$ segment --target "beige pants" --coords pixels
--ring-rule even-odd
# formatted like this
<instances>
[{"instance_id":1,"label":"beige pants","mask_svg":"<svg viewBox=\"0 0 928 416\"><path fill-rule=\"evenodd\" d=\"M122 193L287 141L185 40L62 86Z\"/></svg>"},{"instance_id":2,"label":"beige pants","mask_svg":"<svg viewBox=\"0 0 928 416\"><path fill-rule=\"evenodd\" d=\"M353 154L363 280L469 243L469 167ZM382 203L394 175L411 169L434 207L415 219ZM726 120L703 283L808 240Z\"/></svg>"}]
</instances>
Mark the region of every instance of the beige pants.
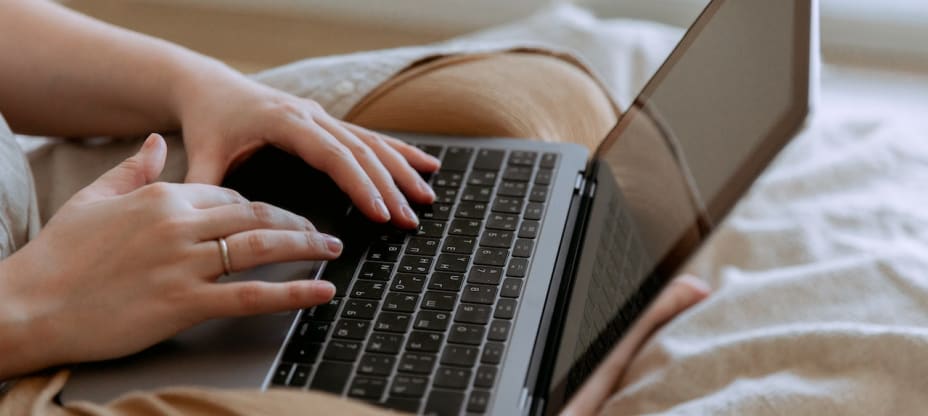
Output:
<instances>
[{"instance_id":1,"label":"beige pants","mask_svg":"<svg viewBox=\"0 0 928 416\"><path fill-rule=\"evenodd\" d=\"M532 137L546 141L569 141L594 147L617 121L615 107L598 83L581 68L571 63L547 55L531 53L507 53L503 54L447 57L415 65L395 77L370 94L351 111L346 119L368 128L414 132L513 137ZM0 416L33 414L46 415L318 415L381 414L382 410L359 403L313 392L290 390L217 390L181 387L149 392L134 392L105 405L82 402L60 406L53 399L67 381L67 371L60 371L52 375L36 376L20 381L0 402Z\"/></svg>"}]
</instances>

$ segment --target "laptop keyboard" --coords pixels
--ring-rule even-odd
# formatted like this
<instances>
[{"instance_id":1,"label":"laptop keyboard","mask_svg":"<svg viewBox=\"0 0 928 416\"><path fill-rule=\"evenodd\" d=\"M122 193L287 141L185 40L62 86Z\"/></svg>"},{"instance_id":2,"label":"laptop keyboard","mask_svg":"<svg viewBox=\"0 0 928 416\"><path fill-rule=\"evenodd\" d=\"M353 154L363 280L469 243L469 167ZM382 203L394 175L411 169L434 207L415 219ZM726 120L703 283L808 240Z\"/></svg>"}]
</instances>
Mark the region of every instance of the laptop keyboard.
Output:
<instances>
[{"instance_id":1,"label":"laptop keyboard","mask_svg":"<svg viewBox=\"0 0 928 416\"><path fill-rule=\"evenodd\" d=\"M271 377L271 385L320 390L407 412L444 415L485 413L494 389L540 229L540 223L558 159L558 154L425 145L421 149L443 160L441 170L429 178L437 197L434 205L415 208L421 220L417 232L410 233L372 224L355 215L341 258L327 264L321 278L336 284L336 296L330 303L302 311L297 327Z\"/></svg>"}]
</instances>

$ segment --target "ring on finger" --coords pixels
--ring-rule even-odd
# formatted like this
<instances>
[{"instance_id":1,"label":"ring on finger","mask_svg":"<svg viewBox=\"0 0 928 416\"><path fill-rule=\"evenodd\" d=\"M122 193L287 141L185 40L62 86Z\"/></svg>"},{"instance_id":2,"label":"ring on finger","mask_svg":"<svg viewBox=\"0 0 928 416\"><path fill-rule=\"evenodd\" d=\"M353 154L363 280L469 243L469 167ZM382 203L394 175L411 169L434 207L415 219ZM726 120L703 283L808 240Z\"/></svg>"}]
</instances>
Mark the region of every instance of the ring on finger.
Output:
<instances>
[{"instance_id":1,"label":"ring on finger","mask_svg":"<svg viewBox=\"0 0 928 416\"><path fill-rule=\"evenodd\" d=\"M223 267L224 270L223 275L227 276L232 273L232 270L228 243L224 237L221 237L216 240L219 246L220 254Z\"/></svg>"}]
</instances>

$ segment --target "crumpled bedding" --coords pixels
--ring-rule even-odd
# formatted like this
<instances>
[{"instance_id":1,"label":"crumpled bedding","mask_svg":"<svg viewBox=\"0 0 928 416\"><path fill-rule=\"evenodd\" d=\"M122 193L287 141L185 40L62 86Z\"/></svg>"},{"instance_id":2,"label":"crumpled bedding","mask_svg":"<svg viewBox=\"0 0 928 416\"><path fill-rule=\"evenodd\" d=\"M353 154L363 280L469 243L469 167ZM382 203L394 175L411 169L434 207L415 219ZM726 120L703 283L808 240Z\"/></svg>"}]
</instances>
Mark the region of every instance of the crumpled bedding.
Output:
<instances>
[{"instance_id":1,"label":"crumpled bedding","mask_svg":"<svg viewBox=\"0 0 928 416\"><path fill-rule=\"evenodd\" d=\"M826 100L821 102L808 126L765 173L687 269L708 281L716 293L660 330L635 359L622 383L623 388L604 409L611 414L673 413L678 414L810 414L928 414L928 255L928 135L927 123L892 117L891 109L859 107L849 110ZM297 63L257 75L263 82L317 100L336 115L345 113L365 92L415 59L435 53L505 49L512 46L542 43L573 51L596 72L621 106L627 105L683 33L678 28L627 20L599 20L573 6L559 6L529 19L437 46L371 53L364 59L336 57ZM344 82L329 82L346 72L352 77Z\"/></svg>"}]
</instances>

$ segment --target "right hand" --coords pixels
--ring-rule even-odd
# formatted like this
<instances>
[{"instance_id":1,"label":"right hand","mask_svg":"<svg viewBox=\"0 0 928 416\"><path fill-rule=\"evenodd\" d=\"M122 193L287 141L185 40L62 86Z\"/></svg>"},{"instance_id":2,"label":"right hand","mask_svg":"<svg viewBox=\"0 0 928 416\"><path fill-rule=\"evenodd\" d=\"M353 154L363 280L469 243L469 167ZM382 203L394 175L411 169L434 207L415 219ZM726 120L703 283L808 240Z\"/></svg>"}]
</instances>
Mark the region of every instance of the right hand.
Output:
<instances>
[{"instance_id":1,"label":"right hand","mask_svg":"<svg viewBox=\"0 0 928 416\"><path fill-rule=\"evenodd\" d=\"M20 374L53 365L113 358L136 352L209 318L267 313L304 308L327 302L335 292L331 282L300 280L278 283L259 281L220 283L215 280L225 272L217 239L224 236L228 244L233 272L272 262L331 259L338 257L342 247L340 240L318 232L307 219L263 203L251 203L234 191L210 185L153 183L163 168L167 146L159 135L149 136L141 150L71 198L33 241L2 263L4 278L0 280L0 301L11 311L28 337L18 344L23 355L14 358L18 367L4 372Z\"/></svg>"}]
</instances>

